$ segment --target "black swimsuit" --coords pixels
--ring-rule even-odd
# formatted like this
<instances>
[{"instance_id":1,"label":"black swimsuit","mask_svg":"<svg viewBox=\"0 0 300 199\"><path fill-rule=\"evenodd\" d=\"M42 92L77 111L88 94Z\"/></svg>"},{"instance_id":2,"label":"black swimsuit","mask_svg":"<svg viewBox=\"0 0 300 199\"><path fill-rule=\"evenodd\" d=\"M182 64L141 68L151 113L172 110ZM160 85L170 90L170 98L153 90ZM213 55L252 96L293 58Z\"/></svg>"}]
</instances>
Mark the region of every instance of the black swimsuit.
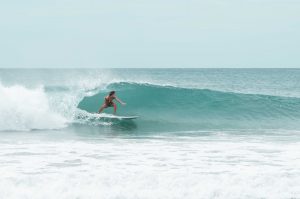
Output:
<instances>
[{"instance_id":1,"label":"black swimsuit","mask_svg":"<svg viewBox=\"0 0 300 199\"><path fill-rule=\"evenodd\" d=\"M113 104L113 99L115 98L110 99L112 100L108 99L111 97L105 97L105 104L108 106L113 106L114 102Z\"/></svg>"}]
</instances>

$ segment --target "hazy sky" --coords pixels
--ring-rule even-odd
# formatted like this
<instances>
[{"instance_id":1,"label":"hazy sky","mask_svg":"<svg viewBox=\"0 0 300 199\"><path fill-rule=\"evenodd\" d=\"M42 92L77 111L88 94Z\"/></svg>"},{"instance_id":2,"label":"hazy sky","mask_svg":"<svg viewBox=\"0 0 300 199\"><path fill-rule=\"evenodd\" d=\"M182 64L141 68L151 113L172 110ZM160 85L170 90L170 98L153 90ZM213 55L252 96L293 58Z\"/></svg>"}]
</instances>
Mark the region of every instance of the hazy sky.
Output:
<instances>
[{"instance_id":1,"label":"hazy sky","mask_svg":"<svg viewBox=\"0 0 300 199\"><path fill-rule=\"evenodd\" d=\"M300 0L140 0L9 0L0 0L0 67L209 67L300 67Z\"/></svg>"}]
</instances>

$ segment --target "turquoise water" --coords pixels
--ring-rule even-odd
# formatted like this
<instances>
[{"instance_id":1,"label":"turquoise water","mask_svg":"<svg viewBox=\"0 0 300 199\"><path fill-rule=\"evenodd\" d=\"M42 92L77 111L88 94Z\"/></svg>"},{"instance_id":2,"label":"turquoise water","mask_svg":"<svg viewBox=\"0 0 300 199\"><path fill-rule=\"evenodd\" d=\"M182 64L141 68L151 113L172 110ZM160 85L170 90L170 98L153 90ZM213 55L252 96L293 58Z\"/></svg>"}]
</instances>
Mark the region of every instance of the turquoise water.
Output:
<instances>
[{"instance_id":1,"label":"turquoise water","mask_svg":"<svg viewBox=\"0 0 300 199\"><path fill-rule=\"evenodd\" d=\"M0 198L234 198L300 198L300 82L300 70L296 69L0 69L0 174ZM116 90L118 97L127 103L125 107L118 104L117 115L138 115L139 119L127 121L111 115L112 109L106 109L103 114L96 114L105 96L111 90Z\"/></svg>"}]
</instances>

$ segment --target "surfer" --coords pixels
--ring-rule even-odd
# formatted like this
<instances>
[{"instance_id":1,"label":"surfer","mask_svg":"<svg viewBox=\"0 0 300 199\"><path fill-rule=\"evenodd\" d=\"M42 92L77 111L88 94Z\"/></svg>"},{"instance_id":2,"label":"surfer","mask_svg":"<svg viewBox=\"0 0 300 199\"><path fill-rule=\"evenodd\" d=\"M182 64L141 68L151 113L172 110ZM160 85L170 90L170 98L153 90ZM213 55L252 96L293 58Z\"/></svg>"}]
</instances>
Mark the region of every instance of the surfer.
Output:
<instances>
[{"instance_id":1,"label":"surfer","mask_svg":"<svg viewBox=\"0 0 300 199\"><path fill-rule=\"evenodd\" d=\"M120 104L125 105L127 104L123 102L115 95L115 91L111 91L104 99L104 103L103 104L100 108L98 112L99 113L101 113L102 112L104 108L113 107L114 107L114 114L116 113L117 107L115 103L113 101L114 99L118 101Z\"/></svg>"}]
</instances>

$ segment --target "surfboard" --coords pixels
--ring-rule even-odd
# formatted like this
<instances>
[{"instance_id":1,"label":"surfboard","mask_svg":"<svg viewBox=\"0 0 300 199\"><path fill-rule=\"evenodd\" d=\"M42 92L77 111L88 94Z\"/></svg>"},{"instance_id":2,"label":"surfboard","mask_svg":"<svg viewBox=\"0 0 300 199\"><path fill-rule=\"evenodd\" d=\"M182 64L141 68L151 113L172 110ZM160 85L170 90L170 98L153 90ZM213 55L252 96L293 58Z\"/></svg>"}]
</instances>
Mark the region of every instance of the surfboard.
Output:
<instances>
[{"instance_id":1,"label":"surfboard","mask_svg":"<svg viewBox=\"0 0 300 199\"><path fill-rule=\"evenodd\" d=\"M128 120L136 119L140 116L118 116L118 118Z\"/></svg>"},{"instance_id":2,"label":"surfboard","mask_svg":"<svg viewBox=\"0 0 300 199\"><path fill-rule=\"evenodd\" d=\"M100 118L112 119L125 120L131 120L139 118L139 116L121 116L108 114L102 113L101 114L97 114L97 117Z\"/></svg>"}]
</instances>

